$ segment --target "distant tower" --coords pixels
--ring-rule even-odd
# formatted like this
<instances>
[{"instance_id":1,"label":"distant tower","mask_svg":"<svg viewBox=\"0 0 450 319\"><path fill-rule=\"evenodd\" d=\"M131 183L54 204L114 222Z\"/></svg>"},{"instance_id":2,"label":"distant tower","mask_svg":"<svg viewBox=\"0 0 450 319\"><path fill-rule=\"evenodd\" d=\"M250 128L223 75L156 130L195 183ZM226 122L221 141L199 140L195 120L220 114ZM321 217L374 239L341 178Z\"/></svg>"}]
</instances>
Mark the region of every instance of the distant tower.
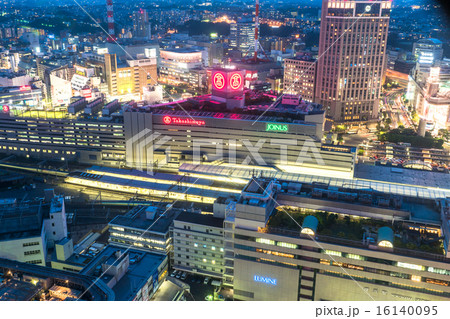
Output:
<instances>
[{"instance_id":1,"label":"distant tower","mask_svg":"<svg viewBox=\"0 0 450 319\"><path fill-rule=\"evenodd\" d=\"M115 42L116 40L115 32L114 27L113 7L113 3L112 0L107 0L107 16L108 30L108 34L109 36L107 40L109 42Z\"/></svg>"},{"instance_id":2,"label":"distant tower","mask_svg":"<svg viewBox=\"0 0 450 319\"><path fill-rule=\"evenodd\" d=\"M259 0L256 0L255 11L255 34L254 53L254 60L256 61L258 57L259 42L258 38L259 32Z\"/></svg>"},{"instance_id":3,"label":"distant tower","mask_svg":"<svg viewBox=\"0 0 450 319\"><path fill-rule=\"evenodd\" d=\"M148 16L148 12L144 9L139 9L138 11L134 12L133 13L133 37L137 38L146 39L150 39L150 26Z\"/></svg>"}]
</instances>

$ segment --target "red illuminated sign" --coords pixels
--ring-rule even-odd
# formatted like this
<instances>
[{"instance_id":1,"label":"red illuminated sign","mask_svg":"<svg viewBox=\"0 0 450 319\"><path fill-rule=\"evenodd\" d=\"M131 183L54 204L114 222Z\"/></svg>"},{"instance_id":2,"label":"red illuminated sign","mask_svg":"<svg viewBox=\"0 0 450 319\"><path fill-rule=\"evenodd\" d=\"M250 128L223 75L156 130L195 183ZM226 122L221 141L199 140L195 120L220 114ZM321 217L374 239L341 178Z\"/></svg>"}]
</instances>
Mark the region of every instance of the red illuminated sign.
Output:
<instances>
[{"instance_id":1,"label":"red illuminated sign","mask_svg":"<svg viewBox=\"0 0 450 319\"><path fill-rule=\"evenodd\" d=\"M90 89L83 89L81 92L82 96L86 98L92 98L92 90Z\"/></svg>"},{"instance_id":2,"label":"red illuminated sign","mask_svg":"<svg viewBox=\"0 0 450 319\"><path fill-rule=\"evenodd\" d=\"M24 91L31 90L31 87L29 86L21 86L20 89L20 91Z\"/></svg>"},{"instance_id":3,"label":"red illuminated sign","mask_svg":"<svg viewBox=\"0 0 450 319\"><path fill-rule=\"evenodd\" d=\"M3 105L2 109L4 113L8 113L10 110L9 106L7 105Z\"/></svg>"},{"instance_id":4,"label":"red illuminated sign","mask_svg":"<svg viewBox=\"0 0 450 319\"><path fill-rule=\"evenodd\" d=\"M168 116L164 116L163 119L163 123L167 125L173 124L176 125L181 125L200 126L204 126L206 125L205 121L201 120L196 120L188 118L181 118Z\"/></svg>"},{"instance_id":5,"label":"red illuminated sign","mask_svg":"<svg viewBox=\"0 0 450 319\"><path fill-rule=\"evenodd\" d=\"M242 84L243 80L242 76L238 73L234 73L230 78L230 85L231 89L236 90L240 89Z\"/></svg>"},{"instance_id":6,"label":"red illuminated sign","mask_svg":"<svg viewBox=\"0 0 450 319\"><path fill-rule=\"evenodd\" d=\"M221 72L220 74L219 72L215 74L213 78L213 84L216 89L221 90L225 87L225 77Z\"/></svg>"}]
</instances>

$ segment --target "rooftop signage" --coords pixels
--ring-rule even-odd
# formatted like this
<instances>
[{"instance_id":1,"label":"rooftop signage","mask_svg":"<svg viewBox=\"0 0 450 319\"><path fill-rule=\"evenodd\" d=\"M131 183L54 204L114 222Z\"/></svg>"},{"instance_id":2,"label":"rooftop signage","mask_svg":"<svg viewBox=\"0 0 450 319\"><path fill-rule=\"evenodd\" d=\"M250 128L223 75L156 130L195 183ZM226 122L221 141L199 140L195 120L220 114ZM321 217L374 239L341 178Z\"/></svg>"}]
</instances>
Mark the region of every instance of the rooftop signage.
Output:
<instances>
[{"instance_id":1,"label":"rooftop signage","mask_svg":"<svg viewBox=\"0 0 450 319\"><path fill-rule=\"evenodd\" d=\"M214 75L213 80L213 84L216 89L220 90L224 89L225 85L225 77L223 73L218 72Z\"/></svg>"},{"instance_id":2,"label":"rooftop signage","mask_svg":"<svg viewBox=\"0 0 450 319\"><path fill-rule=\"evenodd\" d=\"M266 131L281 132L288 132L289 128L288 124L270 123L266 123Z\"/></svg>"},{"instance_id":3,"label":"rooftop signage","mask_svg":"<svg viewBox=\"0 0 450 319\"><path fill-rule=\"evenodd\" d=\"M31 90L31 86L24 85L20 87L20 90L21 92Z\"/></svg>"},{"instance_id":4,"label":"rooftop signage","mask_svg":"<svg viewBox=\"0 0 450 319\"><path fill-rule=\"evenodd\" d=\"M189 118L182 118L170 116L164 116L163 119L163 123L166 125L171 125L171 124L175 125L179 125L198 126L204 126L206 125L205 121L201 120L196 120Z\"/></svg>"},{"instance_id":5,"label":"rooftop signage","mask_svg":"<svg viewBox=\"0 0 450 319\"><path fill-rule=\"evenodd\" d=\"M237 73L233 73L230 78L230 83L229 83L232 90L237 90L241 89L243 82L243 78L241 74Z\"/></svg>"}]
</instances>

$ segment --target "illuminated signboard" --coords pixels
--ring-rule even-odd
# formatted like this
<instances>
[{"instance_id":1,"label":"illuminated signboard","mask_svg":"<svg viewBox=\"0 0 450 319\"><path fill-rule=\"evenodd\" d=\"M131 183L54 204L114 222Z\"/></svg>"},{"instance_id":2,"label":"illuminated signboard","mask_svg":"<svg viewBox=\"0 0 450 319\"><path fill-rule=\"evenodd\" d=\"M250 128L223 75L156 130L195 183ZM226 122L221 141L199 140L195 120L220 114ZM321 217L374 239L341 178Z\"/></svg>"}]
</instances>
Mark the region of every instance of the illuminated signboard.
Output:
<instances>
[{"instance_id":1,"label":"illuminated signboard","mask_svg":"<svg viewBox=\"0 0 450 319\"><path fill-rule=\"evenodd\" d=\"M4 113L8 113L10 110L9 106L7 105L3 105L2 109Z\"/></svg>"},{"instance_id":2,"label":"illuminated signboard","mask_svg":"<svg viewBox=\"0 0 450 319\"><path fill-rule=\"evenodd\" d=\"M82 96L86 98L92 98L92 90L90 89L83 89L81 92Z\"/></svg>"},{"instance_id":3,"label":"illuminated signboard","mask_svg":"<svg viewBox=\"0 0 450 319\"><path fill-rule=\"evenodd\" d=\"M220 74L219 72L215 74L213 78L213 84L216 89L221 90L225 87L225 77L221 72Z\"/></svg>"},{"instance_id":4,"label":"illuminated signboard","mask_svg":"<svg viewBox=\"0 0 450 319\"><path fill-rule=\"evenodd\" d=\"M242 85L243 81L242 75L238 73L234 73L230 78L230 85L231 89L236 90L240 89Z\"/></svg>"},{"instance_id":5,"label":"illuminated signboard","mask_svg":"<svg viewBox=\"0 0 450 319\"><path fill-rule=\"evenodd\" d=\"M167 125L171 125L172 124L177 125L181 125L200 126L204 126L206 125L205 121L201 120L196 120L188 118L181 118L169 116L164 116L163 119L163 123Z\"/></svg>"},{"instance_id":6,"label":"illuminated signboard","mask_svg":"<svg viewBox=\"0 0 450 319\"><path fill-rule=\"evenodd\" d=\"M288 124L284 124L270 123L266 123L266 131L281 132L288 132Z\"/></svg>"},{"instance_id":7,"label":"illuminated signboard","mask_svg":"<svg viewBox=\"0 0 450 319\"><path fill-rule=\"evenodd\" d=\"M265 284L275 285L276 287L277 283L277 279L267 277L256 275L254 275L254 281L256 282L267 283Z\"/></svg>"},{"instance_id":8,"label":"illuminated signboard","mask_svg":"<svg viewBox=\"0 0 450 319\"><path fill-rule=\"evenodd\" d=\"M21 86L20 89L20 91L24 91L31 90L31 87L29 86Z\"/></svg>"}]
</instances>

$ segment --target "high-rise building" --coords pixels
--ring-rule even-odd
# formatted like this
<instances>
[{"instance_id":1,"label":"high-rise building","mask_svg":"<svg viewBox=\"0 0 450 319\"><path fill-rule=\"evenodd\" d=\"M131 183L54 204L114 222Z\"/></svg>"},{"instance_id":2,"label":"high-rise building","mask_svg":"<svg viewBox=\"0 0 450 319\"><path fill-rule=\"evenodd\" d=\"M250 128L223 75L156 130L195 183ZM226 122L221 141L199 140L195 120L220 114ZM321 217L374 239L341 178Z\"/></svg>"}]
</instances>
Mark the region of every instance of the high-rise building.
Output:
<instances>
[{"instance_id":1,"label":"high-rise building","mask_svg":"<svg viewBox=\"0 0 450 319\"><path fill-rule=\"evenodd\" d=\"M234 23L230 24L230 45L231 47L239 49L242 53L246 54L250 49L254 49L255 35L255 24L252 19L242 19Z\"/></svg>"},{"instance_id":2,"label":"high-rise building","mask_svg":"<svg viewBox=\"0 0 450 319\"><path fill-rule=\"evenodd\" d=\"M144 9L139 9L139 11L137 11L133 12L133 37L138 38L140 38L149 39L151 35L150 25L149 23L148 12Z\"/></svg>"},{"instance_id":3,"label":"high-rise building","mask_svg":"<svg viewBox=\"0 0 450 319\"><path fill-rule=\"evenodd\" d=\"M385 62L386 45L390 16L391 0L385 0L376 2L367 0L359 1L349 1L323 0L316 92L316 101L324 105L328 115L338 122L358 122L376 119L378 115L379 98Z\"/></svg>"},{"instance_id":4,"label":"high-rise building","mask_svg":"<svg viewBox=\"0 0 450 319\"><path fill-rule=\"evenodd\" d=\"M417 63L421 64L432 65L432 66L441 61L443 56L443 45L441 41L437 39L433 39L422 39L415 43L414 43L412 52L416 59L417 59Z\"/></svg>"},{"instance_id":5,"label":"high-rise building","mask_svg":"<svg viewBox=\"0 0 450 319\"><path fill-rule=\"evenodd\" d=\"M284 72L284 88L283 86L284 93L291 94L301 95L303 99L309 102L314 102L316 71L316 60L308 56L302 56L284 60L285 65Z\"/></svg>"},{"instance_id":6,"label":"high-rise building","mask_svg":"<svg viewBox=\"0 0 450 319\"><path fill-rule=\"evenodd\" d=\"M105 54L106 83L107 82L110 95L115 96L120 96L128 100L130 97L139 98L143 93L145 87L156 84L157 74L157 58L146 58L139 56L135 59L127 59L126 62L117 59L116 54Z\"/></svg>"}]
</instances>

